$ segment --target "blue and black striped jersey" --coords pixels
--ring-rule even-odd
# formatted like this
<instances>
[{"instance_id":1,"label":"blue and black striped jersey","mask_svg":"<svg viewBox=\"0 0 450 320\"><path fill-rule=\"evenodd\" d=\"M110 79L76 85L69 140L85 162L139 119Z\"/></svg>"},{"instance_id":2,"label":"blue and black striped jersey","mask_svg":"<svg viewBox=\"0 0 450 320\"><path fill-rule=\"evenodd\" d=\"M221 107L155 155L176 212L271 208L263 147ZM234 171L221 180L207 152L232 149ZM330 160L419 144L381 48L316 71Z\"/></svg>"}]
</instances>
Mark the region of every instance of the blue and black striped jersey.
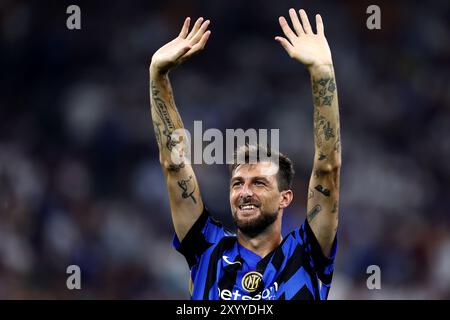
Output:
<instances>
[{"instance_id":1,"label":"blue and black striped jersey","mask_svg":"<svg viewBox=\"0 0 450 320\"><path fill-rule=\"evenodd\" d=\"M308 299L323 300L327 299L331 284L334 267L334 260L337 249L337 239L335 238L332 248L331 257L324 256L317 240L307 221L286 236L278 247L263 258L239 244L235 235L227 230L209 214L206 207L201 215L189 231L181 243L175 234L173 244L175 249L184 255L188 263L191 273L190 295L192 300L281 300Z\"/></svg>"}]
</instances>

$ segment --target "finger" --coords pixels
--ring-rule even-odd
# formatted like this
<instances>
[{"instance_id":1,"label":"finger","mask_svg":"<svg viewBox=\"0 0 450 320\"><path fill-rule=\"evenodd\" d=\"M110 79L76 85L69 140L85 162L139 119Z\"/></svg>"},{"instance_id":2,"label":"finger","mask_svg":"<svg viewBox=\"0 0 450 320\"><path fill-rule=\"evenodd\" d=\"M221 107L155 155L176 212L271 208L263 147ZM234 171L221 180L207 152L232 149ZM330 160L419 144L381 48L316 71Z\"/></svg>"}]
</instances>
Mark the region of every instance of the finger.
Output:
<instances>
[{"instance_id":1,"label":"finger","mask_svg":"<svg viewBox=\"0 0 450 320\"><path fill-rule=\"evenodd\" d=\"M310 24L306 13L305 10L302 9L298 12L300 12L301 21L302 21L303 28L306 34L312 34L313 32Z\"/></svg>"},{"instance_id":2,"label":"finger","mask_svg":"<svg viewBox=\"0 0 450 320\"><path fill-rule=\"evenodd\" d=\"M322 34L323 36L324 32L324 27L322 19L320 14L317 14L316 17L316 24L317 32L318 34Z\"/></svg>"},{"instance_id":3,"label":"finger","mask_svg":"<svg viewBox=\"0 0 450 320\"><path fill-rule=\"evenodd\" d=\"M280 18L279 16L279 23L285 35L289 40L289 41L293 42L297 36L294 33L291 29L287 22L285 18L281 16Z\"/></svg>"},{"instance_id":4,"label":"finger","mask_svg":"<svg viewBox=\"0 0 450 320\"><path fill-rule=\"evenodd\" d=\"M294 29L296 32L298 36L305 33L298 18L298 16L296 12L292 7L290 10L289 8L289 13Z\"/></svg>"},{"instance_id":5,"label":"finger","mask_svg":"<svg viewBox=\"0 0 450 320\"><path fill-rule=\"evenodd\" d=\"M183 26L180 32L179 37L184 38L182 39L186 38L187 35L189 30L190 21L190 17L187 17L184 22Z\"/></svg>"},{"instance_id":6,"label":"finger","mask_svg":"<svg viewBox=\"0 0 450 320\"><path fill-rule=\"evenodd\" d=\"M183 56L184 55L192 49L192 46L191 46L187 44L188 45L183 46L177 51L175 59L176 60Z\"/></svg>"},{"instance_id":7,"label":"finger","mask_svg":"<svg viewBox=\"0 0 450 320\"><path fill-rule=\"evenodd\" d=\"M287 51L288 55L292 57L292 53L293 47L291 43L286 39L282 37L277 36L276 38L275 36L275 40L281 44L286 51Z\"/></svg>"},{"instance_id":8,"label":"finger","mask_svg":"<svg viewBox=\"0 0 450 320\"><path fill-rule=\"evenodd\" d=\"M199 41L193 46L192 46L191 50L188 51L185 56L187 58L200 51L203 50L208 40L211 33L209 30L204 33Z\"/></svg>"},{"instance_id":9,"label":"finger","mask_svg":"<svg viewBox=\"0 0 450 320\"><path fill-rule=\"evenodd\" d=\"M209 19L208 21L207 19L201 26L200 28L190 41L191 46L192 45L195 45L201 38L205 32L210 23Z\"/></svg>"},{"instance_id":10,"label":"finger","mask_svg":"<svg viewBox=\"0 0 450 320\"><path fill-rule=\"evenodd\" d=\"M187 39L190 40L197 32L201 25L203 21L203 17L199 17L201 18L198 18L193 27L190 33L188 34Z\"/></svg>"},{"instance_id":11,"label":"finger","mask_svg":"<svg viewBox=\"0 0 450 320\"><path fill-rule=\"evenodd\" d=\"M200 50L203 50L210 36L211 32L211 30L210 32L209 30L205 32L200 40L198 44L200 45Z\"/></svg>"}]
</instances>

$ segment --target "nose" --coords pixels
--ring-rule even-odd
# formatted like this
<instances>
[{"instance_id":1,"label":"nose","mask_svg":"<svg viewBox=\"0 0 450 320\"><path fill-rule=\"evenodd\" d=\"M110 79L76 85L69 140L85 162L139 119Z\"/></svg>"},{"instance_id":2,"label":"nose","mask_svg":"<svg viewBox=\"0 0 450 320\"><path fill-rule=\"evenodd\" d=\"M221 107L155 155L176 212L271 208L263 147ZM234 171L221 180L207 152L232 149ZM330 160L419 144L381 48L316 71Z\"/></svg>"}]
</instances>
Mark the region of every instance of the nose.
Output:
<instances>
[{"instance_id":1,"label":"nose","mask_svg":"<svg viewBox=\"0 0 450 320\"><path fill-rule=\"evenodd\" d=\"M242 198L248 198L253 196L253 191L248 183L245 183L241 189L240 192L239 197Z\"/></svg>"}]
</instances>

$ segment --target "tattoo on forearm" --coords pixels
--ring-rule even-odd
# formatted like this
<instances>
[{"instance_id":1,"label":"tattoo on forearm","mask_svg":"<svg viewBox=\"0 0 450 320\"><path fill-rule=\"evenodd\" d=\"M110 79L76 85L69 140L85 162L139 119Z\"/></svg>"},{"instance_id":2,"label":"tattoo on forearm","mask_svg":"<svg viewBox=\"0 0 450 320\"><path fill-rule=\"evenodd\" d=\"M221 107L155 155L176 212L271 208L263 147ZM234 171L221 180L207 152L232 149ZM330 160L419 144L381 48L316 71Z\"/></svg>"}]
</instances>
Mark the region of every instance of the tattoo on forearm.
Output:
<instances>
[{"instance_id":1,"label":"tattoo on forearm","mask_svg":"<svg viewBox=\"0 0 450 320\"><path fill-rule=\"evenodd\" d=\"M322 147L323 143L323 136L324 128L326 124L326 118L324 117L320 114L318 109L316 109L314 113L314 130L315 142L318 147Z\"/></svg>"},{"instance_id":2,"label":"tattoo on forearm","mask_svg":"<svg viewBox=\"0 0 450 320\"><path fill-rule=\"evenodd\" d=\"M158 146L160 147L162 146L161 133L161 128L160 130L161 123L157 122L158 121L153 121L154 129L157 142Z\"/></svg>"},{"instance_id":3,"label":"tattoo on forearm","mask_svg":"<svg viewBox=\"0 0 450 320\"><path fill-rule=\"evenodd\" d=\"M333 132L333 128L331 126L329 121L328 120L323 129L324 133L325 140L327 141L336 136L334 134Z\"/></svg>"},{"instance_id":4,"label":"tattoo on forearm","mask_svg":"<svg viewBox=\"0 0 450 320\"><path fill-rule=\"evenodd\" d=\"M156 88L156 84L152 80L151 82L151 88L153 100L154 100L156 109L160 117L163 121L165 128L171 131L175 130L175 128L171 118L167 107L165 102L164 101L160 96L160 91Z\"/></svg>"},{"instance_id":5,"label":"tattoo on forearm","mask_svg":"<svg viewBox=\"0 0 450 320\"><path fill-rule=\"evenodd\" d=\"M184 180L183 179L177 182L179 186L183 191L181 195L183 199L191 198L196 205L197 202L194 196L193 195L196 188L194 183L193 187L193 189L192 191L188 191L189 188L191 184L190 183L193 177L191 174L188 179Z\"/></svg>"},{"instance_id":6,"label":"tattoo on forearm","mask_svg":"<svg viewBox=\"0 0 450 320\"><path fill-rule=\"evenodd\" d=\"M340 153L341 149L341 145L340 134L338 131L337 139L334 145L334 151L338 153Z\"/></svg>"},{"instance_id":7,"label":"tattoo on forearm","mask_svg":"<svg viewBox=\"0 0 450 320\"><path fill-rule=\"evenodd\" d=\"M316 179L321 177L322 175L323 177L323 172L320 170L314 170L314 176Z\"/></svg>"},{"instance_id":8,"label":"tattoo on forearm","mask_svg":"<svg viewBox=\"0 0 450 320\"><path fill-rule=\"evenodd\" d=\"M313 198L315 193L314 192L311 188L309 188L308 193L308 199L309 199Z\"/></svg>"},{"instance_id":9,"label":"tattoo on forearm","mask_svg":"<svg viewBox=\"0 0 450 320\"><path fill-rule=\"evenodd\" d=\"M321 205L317 204L307 213L307 221L310 223L317 215L322 209Z\"/></svg>"},{"instance_id":10,"label":"tattoo on forearm","mask_svg":"<svg viewBox=\"0 0 450 320\"><path fill-rule=\"evenodd\" d=\"M336 213L338 209L338 201L335 201L335 202L332 209L331 213Z\"/></svg>"},{"instance_id":11,"label":"tattoo on forearm","mask_svg":"<svg viewBox=\"0 0 450 320\"><path fill-rule=\"evenodd\" d=\"M324 195L328 197L330 196L330 190L325 188L321 185L320 184L316 186L315 189L316 190Z\"/></svg>"},{"instance_id":12,"label":"tattoo on forearm","mask_svg":"<svg viewBox=\"0 0 450 320\"><path fill-rule=\"evenodd\" d=\"M319 161L332 159L333 157L332 152L339 153L341 152L341 144L339 122L339 113L337 109L337 94L334 76L331 74L328 76L319 77L313 76L312 81L312 87L314 104L315 108L314 113L314 138L316 150L319 154ZM328 106L331 108L323 108L323 106Z\"/></svg>"},{"instance_id":13,"label":"tattoo on forearm","mask_svg":"<svg viewBox=\"0 0 450 320\"><path fill-rule=\"evenodd\" d=\"M163 129L161 133L166 139L166 147L170 152L179 142L173 140L171 135L176 128L173 122L166 104L160 95L160 90L158 90L154 81L151 81L151 95L154 103L154 107L159 117L162 121ZM177 123L180 124L181 120L178 115Z\"/></svg>"},{"instance_id":14,"label":"tattoo on forearm","mask_svg":"<svg viewBox=\"0 0 450 320\"><path fill-rule=\"evenodd\" d=\"M334 97L334 93L336 89L336 86L333 78L327 77L329 78L312 79L313 85L312 83L313 91L314 105L319 107L322 106L331 106Z\"/></svg>"},{"instance_id":15,"label":"tattoo on forearm","mask_svg":"<svg viewBox=\"0 0 450 320\"><path fill-rule=\"evenodd\" d=\"M183 168L185 167L185 164L183 163L178 164L180 165L170 164L168 170L174 172L178 172Z\"/></svg>"},{"instance_id":16,"label":"tattoo on forearm","mask_svg":"<svg viewBox=\"0 0 450 320\"><path fill-rule=\"evenodd\" d=\"M323 97L322 105L327 106L331 106L332 101L333 97L332 95L328 96Z\"/></svg>"},{"instance_id":17,"label":"tattoo on forearm","mask_svg":"<svg viewBox=\"0 0 450 320\"><path fill-rule=\"evenodd\" d=\"M333 138L335 137L335 132L332 126L331 127L331 122L327 120L324 116L321 115L318 109L316 109L314 113L314 130L315 142L318 147L321 148L323 147L324 141L328 141ZM321 153L324 157L324 158L318 160L323 160L327 157Z\"/></svg>"},{"instance_id":18,"label":"tattoo on forearm","mask_svg":"<svg viewBox=\"0 0 450 320\"><path fill-rule=\"evenodd\" d=\"M327 175L328 174L327 172L320 169L316 169L315 171L314 169L314 177L317 179L321 178Z\"/></svg>"}]
</instances>

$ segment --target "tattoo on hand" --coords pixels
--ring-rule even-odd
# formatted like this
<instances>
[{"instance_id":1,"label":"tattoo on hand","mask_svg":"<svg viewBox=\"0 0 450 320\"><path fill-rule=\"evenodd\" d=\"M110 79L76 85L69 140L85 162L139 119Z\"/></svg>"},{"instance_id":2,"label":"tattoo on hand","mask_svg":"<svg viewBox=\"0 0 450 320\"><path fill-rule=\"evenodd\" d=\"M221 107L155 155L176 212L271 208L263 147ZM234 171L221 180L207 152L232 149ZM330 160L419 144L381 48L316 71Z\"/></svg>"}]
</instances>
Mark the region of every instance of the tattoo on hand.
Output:
<instances>
[{"instance_id":1,"label":"tattoo on hand","mask_svg":"<svg viewBox=\"0 0 450 320\"><path fill-rule=\"evenodd\" d=\"M321 185L320 184L316 186L315 189L316 190L324 195L328 197L330 196L330 190L325 188Z\"/></svg>"},{"instance_id":2,"label":"tattoo on hand","mask_svg":"<svg viewBox=\"0 0 450 320\"><path fill-rule=\"evenodd\" d=\"M317 203L307 214L307 221L310 223L317 215L322 209L322 207L318 204Z\"/></svg>"},{"instance_id":3,"label":"tattoo on hand","mask_svg":"<svg viewBox=\"0 0 450 320\"><path fill-rule=\"evenodd\" d=\"M188 179L184 180L183 179L177 182L179 186L183 191L181 195L183 199L191 198L195 204L197 203L195 198L193 195L193 194L195 191L195 184L192 191L190 193L188 190L190 183L191 179L192 181L193 176L191 174Z\"/></svg>"}]
</instances>

